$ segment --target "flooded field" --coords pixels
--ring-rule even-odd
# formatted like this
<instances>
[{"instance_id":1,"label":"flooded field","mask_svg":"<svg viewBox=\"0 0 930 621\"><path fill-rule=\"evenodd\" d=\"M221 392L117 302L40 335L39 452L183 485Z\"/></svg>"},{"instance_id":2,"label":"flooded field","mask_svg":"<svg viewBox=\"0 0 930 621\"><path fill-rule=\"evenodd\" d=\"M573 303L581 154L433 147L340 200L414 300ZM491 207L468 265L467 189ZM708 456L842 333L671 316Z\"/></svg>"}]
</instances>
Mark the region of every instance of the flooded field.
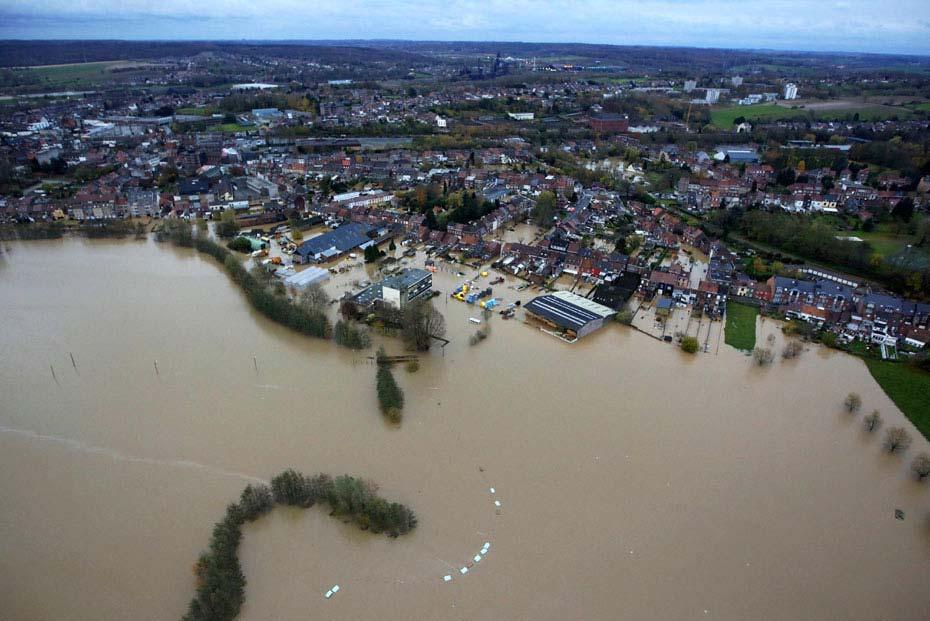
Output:
<instances>
[{"instance_id":1,"label":"flooded field","mask_svg":"<svg viewBox=\"0 0 930 621\"><path fill-rule=\"evenodd\" d=\"M154 243L67 240L8 244L0 261L0 619L177 619L194 591L191 567L229 502L254 479L267 479L284 468L362 475L380 483L382 495L413 507L421 523L412 534L395 540L363 533L318 511L277 511L246 528L240 555L248 581L243 620L328 618L337 620L434 619L771 619L922 620L930 617L930 490L908 477L909 458L927 447L857 359L811 347L798 359L757 370L747 356L723 344L698 357L616 324L570 346L517 320L494 319L490 338L469 347L476 308L440 296L435 303L446 317L451 345L422 359L418 373L394 372L407 397L401 426L385 424L377 408L370 352L357 353L289 332L258 315L212 259ZM904 458L882 454L879 437L865 435L860 421L841 412L841 401L851 389L862 394L864 412L880 409L887 425L908 424L916 440ZM327 284L334 296L373 274L358 266ZM494 289L506 302L533 297L510 282ZM451 271L439 271L434 286L446 293L463 280ZM488 554L465 575L458 573L488 541ZM332 599L322 597L335 583L342 588ZM778 329L767 321L759 338ZM386 340L389 351L401 351L398 341Z\"/></svg>"}]
</instances>

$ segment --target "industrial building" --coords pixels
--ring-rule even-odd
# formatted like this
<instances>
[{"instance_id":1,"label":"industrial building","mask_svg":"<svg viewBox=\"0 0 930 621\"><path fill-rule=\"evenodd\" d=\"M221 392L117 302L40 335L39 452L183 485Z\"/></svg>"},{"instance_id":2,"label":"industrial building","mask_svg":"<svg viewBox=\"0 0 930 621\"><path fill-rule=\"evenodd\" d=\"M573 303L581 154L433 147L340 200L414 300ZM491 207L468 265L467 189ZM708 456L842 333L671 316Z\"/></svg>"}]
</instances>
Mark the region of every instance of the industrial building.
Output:
<instances>
[{"instance_id":1,"label":"industrial building","mask_svg":"<svg viewBox=\"0 0 930 621\"><path fill-rule=\"evenodd\" d=\"M530 319L537 321L556 331L552 333L569 342L573 342L595 331L603 326L605 320L615 315L616 311L608 307L568 291L557 291L533 299L523 307Z\"/></svg>"},{"instance_id":2,"label":"industrial building","mask_svg":"<svg viewBox=\"0 0 930 621\"><path fill-rule=\"evenodd\" d=\"M294 261L298 263L321 262L330 260L356 249L361 250L375 242L371 235L373 228L368 225L360 223L349 223L341 226L331 231L305 241L299 245L294 255Z\"/></svg>"},{"instance_id":3,"label":"industrial building","mask_svg":"<svg viewBox=\"0 0 930 621\"><path fill-rule=\"evenodd\" d=\"M361 307L368 307L378 302L390 304L398 308L402 308L408 303L417 299L429 297L432 291L432 274L426 270L415 268L408 268L377 283L371 285L356 295L352 300Z\"/></svg>"},{"instance_id":4,"label":"industrial building","mask_svg":"<svg viewBox=\"0 0 930 621\"><path fill-rule=\"evenodd\" d=\"M325 282L329 277L329 271L316 267L308 267L308 268L290 275L284 278L284 284L289 287L303 290L312 285Z\"/></svg>"}]
</instances>

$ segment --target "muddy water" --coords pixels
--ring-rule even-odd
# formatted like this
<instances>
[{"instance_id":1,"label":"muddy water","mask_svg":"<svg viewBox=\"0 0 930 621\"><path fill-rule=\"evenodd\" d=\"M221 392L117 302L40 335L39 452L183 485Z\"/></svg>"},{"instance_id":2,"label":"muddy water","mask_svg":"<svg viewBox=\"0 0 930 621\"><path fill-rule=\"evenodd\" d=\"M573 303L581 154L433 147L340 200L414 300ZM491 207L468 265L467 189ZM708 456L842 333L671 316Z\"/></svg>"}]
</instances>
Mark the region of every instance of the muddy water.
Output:
<instances>
[{"instance_id":1,"label":"muddy water","mask_svg":"<svg viewBox=\"0 0 930 621\"><path fill-rule=\"evenodd\" d=\"M930 610L930 490L907 479L907 459L887 457L838 406L850 389L862 393L865 410L880 409L888 425L904 420L857 359L818 350L760 372L731 347L690 359L649 337L614 325L571 347L518 322L494 320L491 338L473 348L467 344L474 308L439 297L453 343L423 361L418 373L395 372L408 397L401 427L385 425L376 409L373 368L362 355L293 334L257 316L215 264L192 253L149 243L63 241L8 245L0 267L0 619L178 619L193 590L190 568L227 504L251 478L266 478L284 468L365 475L380 483L382 494L415 507L421 527L400 540L369 536L314 510L277 512L247 528L240 555L249 581L243 619L886 619L926 619ZM491 550L465 577L457 572L487 541ZM437 287L448 291L460 280L450 272L436 274ZM360 268L329 284L334 290L366 275ZM498 289L508 301L530 298L504 286ZM342 590L330 601L321 594L338 582ZM906 510L906 521L893 519L894 508ZM921 438L908 454L928 447Z\"/></svg>"}]
</instances>

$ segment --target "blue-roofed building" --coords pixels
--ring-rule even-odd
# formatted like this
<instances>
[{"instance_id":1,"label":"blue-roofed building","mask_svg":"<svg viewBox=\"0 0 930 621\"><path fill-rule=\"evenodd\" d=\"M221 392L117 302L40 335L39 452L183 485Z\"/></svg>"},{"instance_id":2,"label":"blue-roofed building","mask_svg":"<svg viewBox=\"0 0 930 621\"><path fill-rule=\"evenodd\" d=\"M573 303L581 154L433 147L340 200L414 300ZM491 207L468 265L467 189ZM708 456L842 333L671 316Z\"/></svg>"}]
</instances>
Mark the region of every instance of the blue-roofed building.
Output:
<instances>
[{"instance_id":1,"label":"blue-roofed building","mask_svg":"<svg viewBox=\"0 0 930 621\"><path fill-rule=\"evenodd\" d=\"M368 225L363 223L347 223L331 231L305 241L299 245L294 255L294 261L299 263L318 262L323 262L337 258L354 250L361 250L373 244L375 240L368 234L375 229Z\"/></svg>"},{"instance_id":2,"label":"blue-roofed building","mask_svg":"<svg viewBox=\"0 0 930 621\"><path fill-rule=\"evenodd\" d=\"M602 327L605 320L616 314L614 310L583 297L567 291L557 291L533 299L525 305L524 309L529 317L557 331L556 335L570 342L574 342L579 339Z\"/></svg>"}]
</instances>

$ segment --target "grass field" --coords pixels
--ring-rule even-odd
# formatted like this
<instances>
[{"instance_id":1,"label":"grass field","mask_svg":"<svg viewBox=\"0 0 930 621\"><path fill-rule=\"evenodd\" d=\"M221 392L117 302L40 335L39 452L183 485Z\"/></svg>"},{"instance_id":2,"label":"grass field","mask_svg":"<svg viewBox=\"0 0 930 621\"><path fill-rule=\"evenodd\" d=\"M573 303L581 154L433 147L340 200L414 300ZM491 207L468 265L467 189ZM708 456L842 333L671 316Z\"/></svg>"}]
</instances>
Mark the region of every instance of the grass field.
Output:
<instances>
[{"instance_id":1,"label":"grass field","mask_svg":"<svg viewBox=\"0 0 930 621\"><path fill-rule=\"evenodd\" d=\"M211 108L205 107L201 108L197 107L191 107L187 108L180 108L175 110L175 114L184 115L209 116L213 114L214 110Z\"/></svg>"},{"instance_id":2,"label":"grass field","mask_svg":"<svg viewBox=\"0 0 930 621\"><path fill-rule=\"evenodd\" d=\"M13 78L7 85L16 88L16 92L52 91L72 89L88 89L113 80L134 77L152 70L146 64L130 61L103 61L96 62L17 68L12 70Z\"/></svg>"},{"instance_id":3,"label":"grass field","mask_svg":"<svg viewBox=\"0 0 930 621\"><path fill-rule=\"evenodd\" d=\"M208 131L213 132L222 132L229 133L244 132L257 129L253 126L246 126L235 123L226 123L209 126Z\"/></svg>"},{"instance_id":4,"label":"grass field","mask_svg":"<svg viewBox=\"0 0 930 621\"><path fill-rule=\"evenodd\" d=\"M774 104L760 104L749 106L728 106L711 109L711 123L720 129L731 129L734 119L741 116L750 121L765 121L786 120L810 117L817 120L841 120L850 119L857 114L859 119L865 121L886 120L892 118L907 119L914 116L914 110L924 110L924 108L911 106L907 107L865 103L858 105L838 105L834 107L808 108L795 108Z\"/></svg>"},{"instance_id":5,"label":"grass field","mask_svg":"<svg viewBox=\"0 0 930 621\"><path fill-rule=\"evenodd\" d=\"M885 392L926 438L930 439L930 374L907 364L870 359L864 359L871 374Z\"/></svg>"},{"instance_id":6,"label":"grass field","mask_svg":"<svg viewBox=\"0 0 930 621\"><path fill-rule=\"evenodd\" d=\"M725 343L737 349L749 351L755 349L756 337L756 319L759 313L758 308L730 301L727 303L725 333Z\"/></svg>"}]
</instances>

